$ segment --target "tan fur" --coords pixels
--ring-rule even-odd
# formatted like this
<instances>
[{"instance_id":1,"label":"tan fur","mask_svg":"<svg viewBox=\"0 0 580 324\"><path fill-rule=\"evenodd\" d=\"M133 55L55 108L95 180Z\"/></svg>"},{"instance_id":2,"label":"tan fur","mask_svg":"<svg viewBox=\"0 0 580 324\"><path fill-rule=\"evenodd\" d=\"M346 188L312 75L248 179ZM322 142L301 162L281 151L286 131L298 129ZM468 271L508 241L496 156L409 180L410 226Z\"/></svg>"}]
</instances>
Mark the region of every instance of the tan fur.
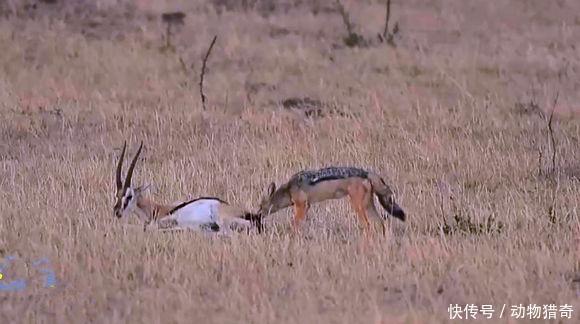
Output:
<instances>
[{"instance_id":1,"label":"tan fur","mask_svg":"<svg viewBox=\"0 0 580 324\"><path fill-rule=\"evenodd\" d=\"M124 143L120 158L117 164L116 173L116 186L117 188L116 201L113 211L119 219L128 209L129 205L132 209L144 223L144 231L151 222L157 223L159 229L168 229L177 226L176 220L170 216L175 207L179 206L182 203L164 204L156 203L145 196L146 187L139 187L135 188L130 184L135 166L143 147L142 141L140 146L132 160L125 180L122 179L122 168L124 157L126 150L126 143ZM242 230L244 229L249 230L255 221L261 231L261 224L255 215L248 212L242 209L228 204L216 198L209 198L219 200L218 219L219 226L224 226L229 229Z\"/></svg>"},{"instance_id":2,"label":"tan fur","mask_svg":"<svg viewBox=\"0 0 580 324\"><path fill-rule=\"evenodd\" d=\"M290 206L294 206L294 230L298 230L312 204L332 199L340 199L348 197L352 208L364 230L367 234L371 226L371 221L377 221L381 223L384 234L384 226L383 219L377 211L374 204L373 195L377 195L383 207L394 207L399 208L394 201L392 191L384 182L381 177L376 174L359 169L339 168L331 168L297 173L286 183L276 190L274 182L271 184L265 197L261 203L259 213L263 216L273 213ZM404 220L403 210L397 215Z\"/></svg>"},{"instance_id":3,"label":"tan fur","mask_svg":"<svg viewBox=\"0 0 580 324\"><path fill-rule=\"evenodd\" d=\"M248 220L242 218L249 212L239 207L226 204L220 204L218 208L218 216L221 221L226 228L231 228L239 230L244 229L249 229L251 226L251 222Z\"/></svg>"},{"instance_id":4,"label":"tan fur","mask_svg":"<svg viewBox=\"0 0 580 324\"><path fill-rule=\"evenodd\" d=\"M152 223L156 223L159 228L163 228L167 229L172 227L173 222L164 222L163 220L177 204L175 205L160 204L155 202L151 200L147 197L142 194L138 194L136 203L137 205L138 213L144 222L144 231L148 225Z\"/></svg>"},{"instance_id":5,"label":"tan fur","mask_svg":"<svg viewBox=\"0 0 580 324\"><path fill-rule=\"evenodd\" d=\"M177 204L169 205L156 203L151 200L147 197L140 195L139 194L137 202L137 207L143 211L149 216L147 220L154 220L152 221L158 220L168 215L169 213Z\"/></svg>"},{"instance_id":6,"label":"tan fur","mask_svg":"<svg viewBox=\"0 0 580 324\"><path fill-rule=\"evenodd\" d=\"M174 223L169 216L172 209L181 203L177 203L170 205L158 204L143 196L139 196L137 203L137 207L147 214L147 218L145 223L145 227L151 223L156 223L160 229L169 229L176 225ZM250 212L236 206L230 205L222 202L218 207L218 219L220 224L226 228L238 231L245 230L249 230L252 226L251 222L243 217Z\"/></svg>"}]
</instances>

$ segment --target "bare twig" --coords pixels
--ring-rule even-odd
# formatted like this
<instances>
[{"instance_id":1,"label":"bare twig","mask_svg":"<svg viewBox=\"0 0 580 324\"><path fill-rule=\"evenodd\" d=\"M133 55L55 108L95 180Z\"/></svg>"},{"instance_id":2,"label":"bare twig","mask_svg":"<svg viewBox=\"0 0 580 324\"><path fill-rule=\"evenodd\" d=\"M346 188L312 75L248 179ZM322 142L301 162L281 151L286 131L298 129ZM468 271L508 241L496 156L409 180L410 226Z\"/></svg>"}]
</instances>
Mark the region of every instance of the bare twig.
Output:
<instances>
[{"instance_id":1,"label":"bare twig","mask_svg":"<svg viewBox=\"0 0 580 324\"><path fill-rule=\"evenodd\" d=\"M548 124L548 130L551 142L552 150L552 170L551 168L552 173L555 172L556 168L556 142L552 126L553 116L555 111L559 96L559 92L557 92L554 98L552 110L549 117Z\"/></svg>"},{"instance_id":2,"label":"bare twig","mask_svg":"<svg viewBox=\"0 0 580 324\"><path fill-rule=\"evenodd\" d=\"M207 61L211 52L212 49L217 39L217 35L215 35L210 45L202 62L202 67L200 77L200 84L199 82L200 93L202 104L203 110L206 110L206 97L203 91L203 84Z\"/></svg>"},{"instance_id":3,"label":"bare twig","mask_svg":"<svg viewBox=\"0 0 580 324\"><path fill-rule=\"evenodd\" d=\"M347 30L347 36L343 40L345 44L349 47L362 46L366 46L367 44L366 40L362 36L358 34L354 31L354 26L351 21L348 13L340 1L341 0L336 0L337 8L342 18L344 24Z\"/></svg>"},{"instance_id":4,"label":"bare twig","mask_svg":"<svg viewBox=\"0 0 580 324\"><path fill-rule=\"evenodd\" d=\"M454 78L443 70L442 68L439 68L439 72L444 76L450 80L464 95L465 96L471 100L471 102L475 102L474 96L463 86Z\"/></svg>"},{"instance_id":5,"label":"bare twig","mask_svg":"<svg viewBox=\"0 0 580 324\"><path fill-rule=\"evenodd\" d=\"M349 17L348 13L340 1L341 0L336 0L337 7L341 16L343 20L343 22L347 30L348 35L352 35L353 33L353 27Z\"/></svg>"},{"instance_id":6,"label":"bare twig","mask_svg":"<svg viewBox=\"0 0 580 324\"><path fill-rule=\"evenodd\" d=\"M171 39L171 27L174 25L180 25L184 24L185 13L181 12L173 12L169 13L166 13L162 14L162 21L166 23L166 38L165 36L166 41L165 48L168 49L172 48Z\"/></svg>"},{"instance_id":7,"label":"bare twig","mask_svg":"<svg viewBox=\"0 0 580 324\"><path fill-rule=\"evenodd\" d=\"M542 176L543 175L542 164L543 152L541 148L539 149L538 150L538 176Z\"/></svg>"},{"instance_id":8,"label":"bare twig","mask_svg":"<svg viewBox=\"0 0 580 324\"><path fill-rule=\"evenodd\" d=\"M387 0L386 5L386 14L384 30L383 31L382 36L385 41L388 37L388 28L390 17L390 10L391 0Z\"/></svg>"},{"instance_id":9,"label":"bare twig","mask_svg":"<svg viewBox=\"0 0 580 324\"><path fill-rule=\"evenodd\" d=\"M185 74L186 72L186 75L188 71L187 71L188 69L186 64L182 57L181 56L178 58L181 66Z\"/></svg>"},{"instance_id":10,"label":"bare twig","mask_svg":"<svg viewBox=\"0 0 580 324\"><path fill-rule=\"evenodd\" d=\"M400 28L398 22L396 22L393 28L393 30L390 36L391 42L394 42L394 36L398 34L400 30Z\"/></svg>"},{"instance_id":11,"label":"bare twig","mask_svg":"<svg viewBox=\"0 0 580 324\"><path fill-rule=\"evenodd\" d=\"M172 24L168 23L166 25L166 42L165 46L167 49L170 48L171 44L170 38L171 34L171 25Z\"/></svg>"},{"instance_id":12,"label":"bare twig","mask_svg":"<svg viewBox=\"0 0 580 324\"><path fill-rule=\"evenodd\" d=\"M385 15L385 23L383 32L378 34L378 38L381 43L385 42L391 46L396 47L395 41L395 37L400 31L398 22L395 22L393 29L389 32L389 27L391 12L391 0L386 0L385 6L386 10Z\"/></svg>"}]
</instances>

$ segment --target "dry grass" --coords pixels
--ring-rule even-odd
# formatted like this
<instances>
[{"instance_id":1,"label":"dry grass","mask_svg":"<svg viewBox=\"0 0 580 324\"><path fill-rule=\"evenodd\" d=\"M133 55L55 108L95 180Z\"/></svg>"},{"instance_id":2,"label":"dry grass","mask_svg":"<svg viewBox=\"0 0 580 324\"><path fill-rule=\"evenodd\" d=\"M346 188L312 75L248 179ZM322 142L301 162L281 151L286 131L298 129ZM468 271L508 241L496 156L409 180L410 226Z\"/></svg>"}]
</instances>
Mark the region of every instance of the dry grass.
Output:
<instances>
[{"instance_id":1,"label":"dry grass","mask_svg":"<svg viewBox=\"0 0 580 324\"><path fill-rule=\"evenodd\" d=\"M392 21L399 21L402 33L395 49L383 44L360 48L344 47L342 18L324 2L267 6L267 1L247 1L245 9L223 0L230 10L218 10L211 3L136 1L136 6L101 0L93 11L72 15L74 4L57 9L41 3L33 14L20 9L24 1L0 6L5 14L0 20L0 210L0 256L15 255L21 257L3 278L30 278L27 290L0 294L0 322L271 322L445 323L449 304L572 304L580 312L579 264L580 130L577 118L580 89L580 7L577 1L435 1L428 5L421 1L394 2ZM302 235L294 238L289 231L290 210L268 218L268 232L260 235L209 238L202 235L147 233L112 218L114 162L124 139L135 147L142 138L147 145L134 180L153 184L153 196L162 202L213 194L253 210L269 181L281 182L300 169L334 165L356 165L374 170L389 178L409 216L407 224L390 221L391 234L365 247L352 212L344 200L320 204L311 210ZM361 35L370 38L382 30L383 6L371 1L342 1ZM161 52L163 28L158 15L171 9L187 12L186 23L174 36L175 52ZM558 157L556 174L547 173L551 151L541 110L549 111L554 93L561 92L554 123ZM54 289L43 288L34 269L23 262L40 257L49 257L60 283ZM220 35L208 64L205 86L209 109L202 112L197 86L201 58L214 34ZM320 100L322 116L305 118L302 111L284 109L280 102L292 97Z\"/></svg>"}]
</instances>

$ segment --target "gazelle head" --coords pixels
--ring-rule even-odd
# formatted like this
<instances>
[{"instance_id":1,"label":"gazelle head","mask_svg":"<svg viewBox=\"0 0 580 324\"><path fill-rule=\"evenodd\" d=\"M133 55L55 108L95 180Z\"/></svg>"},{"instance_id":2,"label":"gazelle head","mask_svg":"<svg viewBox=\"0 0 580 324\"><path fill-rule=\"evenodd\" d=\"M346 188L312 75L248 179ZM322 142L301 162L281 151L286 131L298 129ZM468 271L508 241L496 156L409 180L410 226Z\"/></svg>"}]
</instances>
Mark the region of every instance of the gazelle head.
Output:
<instances>
[{"instance_id":1,"label":"gazelle head","mask_svg":"<svg viewBox=\"0 0 580 324\"><path fill-rule=\"evenodd\" d=\"M143 190L141 187L135 188L131 185L131 181L135 165L141 152L144 143L142 142L130 165L124 183L122 180L121 176L124 157L126 149L126 142L125 142L117 165L116 174L116 202L113 209L116 217L119 218L129 215L135 208L137 204L137 201Z\"/></svg>"}]
</instances>

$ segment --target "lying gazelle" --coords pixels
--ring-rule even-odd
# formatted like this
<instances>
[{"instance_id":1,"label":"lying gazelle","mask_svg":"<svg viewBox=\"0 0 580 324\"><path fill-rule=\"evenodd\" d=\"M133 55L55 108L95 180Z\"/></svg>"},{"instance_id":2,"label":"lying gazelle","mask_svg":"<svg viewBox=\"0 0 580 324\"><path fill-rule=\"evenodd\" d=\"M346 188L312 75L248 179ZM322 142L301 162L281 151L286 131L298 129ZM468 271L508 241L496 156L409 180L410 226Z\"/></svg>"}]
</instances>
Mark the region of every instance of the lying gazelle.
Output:
<instances>
[{"instance_id":1,"label":"lying gazelle","mask_svg":"<svg viewBox=\"0 0 580 324\"><path fill-rule=\"evenodd\" d=\"M395 201L392 190L379 175L358 168L346 167L329 167L324 169L302 171L293 175L288 182L282 185L277 190L275 183L271 183L265 196L262 200L258 213L261 218L290 206L294 206L294 229L298 230L300 224L312 204L331 199L339 199L349 196L351 205L358 216L366 233L370 226L369 215L375 220L380 221L384 233L384 223L386 217L380 216L375 208L373 200L373 194L377 196L382 207L391 215L405 222L406 217L404 212Z\"/></svg>"},{"instance_id":2,"label":"lying gazelle","mask_svg":"<svg viewBox=\"0 0 580 324\"><path fill-rule=\"evenodd\" d=\"M144 231L151 222L155 224L162 230L176 230L191 229L211 231L216 232L225 229L240 231L256 227L261 233L262 225L259 217L240 208L233 206L218 198L210 197L202 197L178 204L166 205L153 202L144 195L146 187L142 186L136 188L132 187L131 182L134 168L143 147L142 142L130 165L124 185L121 178L122 168L126 147L125 141L117 167L116 176L117 195L114 210L116 217L121 218L135 212L139 219L144 222Z\"/></svg>"}]
</instances>

